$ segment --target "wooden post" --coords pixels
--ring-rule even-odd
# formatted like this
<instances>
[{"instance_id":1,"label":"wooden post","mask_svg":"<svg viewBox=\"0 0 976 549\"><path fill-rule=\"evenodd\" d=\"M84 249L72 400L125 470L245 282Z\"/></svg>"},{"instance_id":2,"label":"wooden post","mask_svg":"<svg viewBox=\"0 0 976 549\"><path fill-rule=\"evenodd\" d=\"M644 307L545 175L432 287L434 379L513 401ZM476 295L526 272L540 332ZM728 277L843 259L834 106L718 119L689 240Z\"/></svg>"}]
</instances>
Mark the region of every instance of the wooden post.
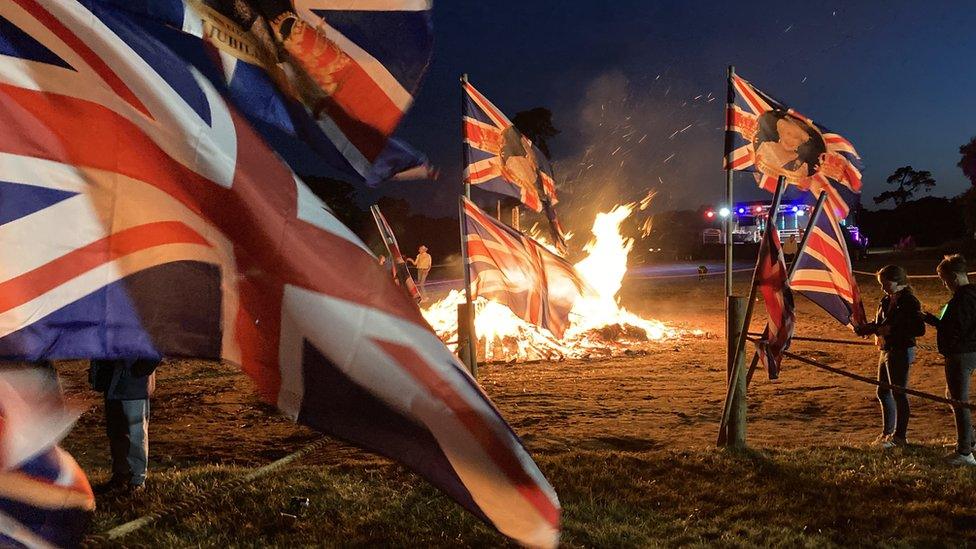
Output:
<instances>
[{"instance_id":1,"label":"wooden post","mask_svg":"<svg viewBox=\"0 0 976 549\"><path fill-rule=\"evenodd\" d=\"M457 305L458 319L458 356L467 367L473 377L477 377L477 337L472 319L474 316L469 309L473 304L465 303L461 303Z\"/></svg>"},{"instance_id":2,"label":"wooden post","mask_svg":"<svg viewBox=\"0 0 976 549\"><path fill-rule=\"evenodd\" d=\"M471 194L470 179L464 178L464 192L459 201L459 220L462 256L461 261L465 287L465 303L458 306L458 356L467 367L472 376L476 376L477 370L477 348L474 330L474 315L475 309L472 298L471 289L471 279L468 261L468 251L465 224L466 215L464 208L465 200L470 200ZM465 88L468 82L468 76L465 72L461 77L461 110L462 116L461 139L462 158L467 165L466 150L464 145L465 135L463 116L467 91ZM462 330L468 337L462 337Z\"/></svg>"},{"instance_id":3,"label":"wooden post","mask_svg":"<svg viewBox=\"0 0 976 549\"><path fill-rule=\"evenodd\" d=\"M733 338L731 333L738 327L732 324L731 305L731 300L727 300L729 331L729 373L728 377L729 382L719 430L718 445L725 445L726 427L727 427L736 391L736 384L731 381L742 375L745 368L744 360L738 360L739 355L743 353L749 325L758 290L758 275L759 263L763 258L765 248L766 236L765 233L760 246L756 265L753 274L749 297L745 307L742 332L737 337ZM786 183L785 178L780 176L771 204L770 212L767 219L767 232L770 226L774 227L777 213ZM745 398L745 392L741 398Z\"/></svg>"},{"instance_id":4,"label":"wooden post","mask_svg":"<svg viewBox=\"0 0 976 549\"><path fill-rule=\"evenodd\" d=\"M520 209L518 205L514 205L512 209L512 220L511 227L517 230L520 230Z\"/></svg>"},{"instance_id":5,"label":"wooden post","mask_svg":"<svg viewBox=\"0 0 976 549\"><path fill-rule=\"evenodd\" d=\"M744 349L738 349L738 353L734 358L733 378L728 378L728 383L732 391L732 401L724 439L720 444L734 448L744 448L746 444L746 416L747 412L746 399L746 368L744 367L745 355ZM735 341L747 331L744 321L747 308L747 298L739 297L730 297L728 303L733 329L731 340Z\"/></svg>"}]
</instances>

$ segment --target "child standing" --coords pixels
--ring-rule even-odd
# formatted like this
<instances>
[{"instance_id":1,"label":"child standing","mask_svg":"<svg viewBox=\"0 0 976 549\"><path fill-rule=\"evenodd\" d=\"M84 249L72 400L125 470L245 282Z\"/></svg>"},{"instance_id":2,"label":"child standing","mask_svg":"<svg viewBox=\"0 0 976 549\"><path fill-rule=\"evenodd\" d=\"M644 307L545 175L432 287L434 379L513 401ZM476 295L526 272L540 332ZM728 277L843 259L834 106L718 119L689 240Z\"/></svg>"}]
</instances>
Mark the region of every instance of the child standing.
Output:
<instances>
[{"instance_id":1,"label":"child standing","mask_svg":"<svg viewBox=\"0 0 976 549\"><path fill-rule=\"evenodd\" d=\"M857 332L861 335L875 335L880 350L877 380L888 385L907 388L910 367L915 357L916 337L924 335L925 326L921 319L921 305L908 284L908 277L904 268L894 265L888 265L876 272L877 279L884 294L879 305L875 322L867 324ZM875 442L886 448L905 445L910 414L909 402L906 394L886 387L878 387L877 393L882 412L883 432Z\"/></svg>"}]
</instances>

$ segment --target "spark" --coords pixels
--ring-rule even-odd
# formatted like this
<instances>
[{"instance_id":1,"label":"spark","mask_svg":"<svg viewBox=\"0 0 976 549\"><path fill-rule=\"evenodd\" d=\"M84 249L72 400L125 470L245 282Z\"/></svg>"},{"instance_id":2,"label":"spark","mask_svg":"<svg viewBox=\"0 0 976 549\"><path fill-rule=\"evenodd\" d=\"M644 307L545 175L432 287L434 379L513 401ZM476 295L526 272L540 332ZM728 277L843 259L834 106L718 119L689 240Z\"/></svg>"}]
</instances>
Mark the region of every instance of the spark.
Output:
<instances>
[{"instance_id":1,"label":"spark","mask_svg":"<svg viewBox=\"0 0 976 549\"><path fill-rule=\"evenodd\" d=\"M784 33L788 33L793 27L793 25L789 25L784 31Z\"/></svg>"},{"instance_id":2,"label":"spark","mask_svg":"<svg viewBox=\"0 0 976 549\"><path fill-rule=\"evenodd\" d=\"M638 144L643 142L647 136L647 134L644 134L640 139L638 142Z\"/></svg>"},{"instance_id":3,"label":"spark","mask_svg":"<svg viewBox=\"0 0 976 549\"><path fill-rule=\"evenodd\" d=\"M700 94L696 96L692 99L694 100L692 101L700 99L703 96Z\"/></svg>"},{"instance_id":4,"label":"spark","mask_svg":"<svg viewBox=\"0 0 976 549\"><path fill-rule=\"evenodd\" d=\"M663 162L666 163L672 158L674 157L676 153L673 153L667 157Z\"/></svg>"},{"instance_id":5,"label":"spark","mask_svg":"<svg viewBox=\"0 0 976 549\"><path fill-rule=\"evenodd\" d=\"M621 146L618 146L611 154L611 156L615 155L619 150L620 152Z\"/></svg>"},{"instance_id":6,"label":"spark","mask_svg":"<svg viewBox=\"0 0 976 549\"><path fill-rule=\"evenodd\" d=\"M680 131L679 133L682 133L688 129L691 128L693 124L689 124L681 130Z\"/></svg>"}]
</instances>

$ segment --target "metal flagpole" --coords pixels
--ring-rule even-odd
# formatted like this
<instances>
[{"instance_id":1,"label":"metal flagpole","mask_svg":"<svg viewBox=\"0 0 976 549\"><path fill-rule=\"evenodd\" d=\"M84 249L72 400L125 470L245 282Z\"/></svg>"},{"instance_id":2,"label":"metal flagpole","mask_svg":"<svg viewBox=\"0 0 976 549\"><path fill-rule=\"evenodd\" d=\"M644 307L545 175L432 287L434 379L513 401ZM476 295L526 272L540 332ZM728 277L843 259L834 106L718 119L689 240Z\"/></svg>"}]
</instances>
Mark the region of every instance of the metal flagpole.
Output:
<instances>
[{"instance_id":1,"label":"metal flagpole","mask_svg":"<svg viewBox=\"0 0 976 549\"><path fill-rule=\"evenodd\" d=\"M464 199L470 200L471 188L469 177L464 176L464 195L459 201L459 222L462 257L462 268L464 277L465 293L465 303L458 308L458 354L467 367L472 376L477 376L477 364L476 335L474 331L474 307L471 294L471 279L468 261L468 250L465 227ZM468 82L468 77L466 73L461 75L461 112L462 116L461 137L462 159L464 159L465 145L465 134L463 114L465 110L465 103L466 93L465 86Z\"/></svg>"},{"instance_id":2,"label":"metal flagpole","mask_svg":"<svg viewBox=\"0 0 976 549\"><path fill-rule=\"evenodd\" d=\"M821 192L817 202L807 224L804 234L798 246L797 252L788 268L787 275L787 280L791 280L797 269L799 260L804 251L810 236L823 210L827 196L827 192ZM747 385L750 383L759 361L758 350L754 355L747 374ZM762 338L764 339L768 338L768 333L765 329Z\"/></svg>"},{"instance_id":3,"label":"metal flagpole","mask_svg":"<svg viewBox=\"0 0 976 549\"><path fill-rule=\"evenodd\" d=\"M726 239L725 248L725 295L727 298L732 296L732 265L733 253L732 230L733 192L733 171L731 165L727 160L726 171L726 206L730 212L725 221L725 235ZM734 102L735 97L735 93L733 85L733 78L735 74L734 66L730 65L727 70L727 108L731 108ZM726 138L726 152L732 151L730 140L731 136L727 131Z\"/></svg>"},{"instance_id":4,"label":"metal flagpole","mask_svg":"<svg viewBox=\"0 0 976 549\"><path fill-rule=\"evenodd\" d=\"M726 431L735 393L736 381L741 371L740 366L744 361L734 360L743 351L758 289L758 275L759 265L763 258L767 234L770 228L775 226L776 219L783 192L786 184L785 177L780 176L767 219L767 224L759 250L753 274L749 297L746 306L741 333L730 349L732 353L731 358L731 369L728 382L728 387L718 440L718 445L724 445L726 441Z\"/></svg>"},{"instance_id":5,"label":"metal flagpole","mask_svg":"<svg viewBox=\"0 0 976 549\"><path fill-rule=\"evenodd\" d=\"M726 157L726 206L729 212L724 224L725 246L724 260L725 266L724 282L725 292L725 301L727 353L727 374L732 373L734 357L732 344L733 322L729 301L732 296L732 275L733 253L732 221L733 203L733 171L730 163ZM734 66L729 65L727 72L727 111L734 104L735 94L733 84L733 77L735 73ZM726 131L725 155L732 149L730 132Z\"/></svg>"}]
</instances>

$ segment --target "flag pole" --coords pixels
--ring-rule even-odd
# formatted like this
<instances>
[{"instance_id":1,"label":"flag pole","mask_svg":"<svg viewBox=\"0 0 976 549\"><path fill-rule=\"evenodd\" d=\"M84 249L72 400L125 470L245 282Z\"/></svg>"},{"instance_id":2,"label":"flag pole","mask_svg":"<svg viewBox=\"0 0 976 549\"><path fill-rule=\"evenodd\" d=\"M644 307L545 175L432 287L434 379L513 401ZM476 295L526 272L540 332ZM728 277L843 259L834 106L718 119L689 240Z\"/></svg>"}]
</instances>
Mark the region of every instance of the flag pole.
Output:
<instances>
[{"instance_id":1,"label":"flag pole","mask_svg":"<svg viewBox=\"0 0 976 549\"><path fill-rule=\"evenodd\" d=\"M796 253L788 269L788 280L791 280L793 275L797 269L798 261L806 247L810 236L824 208L827 197L827 192L821 191L814 209L810 217L806 228L800 242Z\"/></svg>"},{"instance_id":2,"label":"flag pole","mask_svg":"<svg viewBox=\"0 0 976 549\"><path fill-rule=\"evenodd\" d=\"M730 212L725 221L725 234L726 238L725 247L725 298L732 297L732 264L733 254L732 229L733 191L733 172L731 164L726 160L726 206ZM735 69L733 65L729 65L727 71L727 109L731 108L734 103L735 95L733 84L733 78L735 75ZM731 139L729 132L726 132L726 151L731 151L731 143L727 142Z\"/></svg>"},{"instance_id":3,"label":"flag pole","mask_svg":"<svg viewBox=\"0 0 976 549\"><path fill-rule=\"evenodd\" d=\"M821 192L817 202L807 224L804 234L798 246L797 252L794 257L787 271L787 280L791 281L794 274L798 267L798 262L804 251L810 236L823 210L827 196L827 192ZM758 350L754 355L747 374L747 385L750 383L759 362ZM768 336L768 326L763 333L763 340Z\"/></svg>"},{"instance_id":4,"label":"flag pole","mask_svg":"<svg viewBox=\"0 0 976 549\"><path fill-rule=\"evenodd\" d=\"M733 330L732 308L729 302L732 296L732 274L733 252L732 222L733 200L733 172L731 164L726 156L726 206L730 212L724 223L725 246L724 253L724 264L725 268L724 279L725 308L727 359L727 373L731 375L734 360L732 336ZM726 112L733 107L735 96L733 81L735 70L733 64L727 67L727 99ZM731 135L726 130L726 137L725 150L726 154L732 150ZM728 126L728 119L725 125Z\"/></svg>"},{"instance_id":5,"label":"flag pole","mask_svg":"<svg viewBox=\"0 0 976 549\"><path fill-rule=\"evenodd\" d=\"M458 342L457 353L467 367L473 378L477 375L477 364L476 335L474 331L474 306L472 302L471 287L471 279L469 266L467 241L465 227L465 218L464 203L465 199L470 200L471 192L470 178L464 175L464 194L459 200L459 223L462 257L461 262L463 271L465 303L458 308ZM460 78L461 86L461 112L462 116L461 137L462 159L465 159L465 132L463 116L465 109L466 90L465 86L468 82L468 76L465 72Z\"/></svg>"},{"instance_id":6,"label":"flag pole","mask_svg":"<svg viewBox=\"0 0 976 549\"><path fill-rule=\"evenodd\" d=\"M766 246L767 234L771 227L774 227L786 182L785 177L780 175L767 218L767 225L760 246L753 274L749 295L743 320L742 329L731 350L731 370L728 381L728 388L719 431L718 444L723 446L727 440L726 429L736 395L736 382L744 365L742 361L736 359L743 351L758 289L758 275L760 263L763 259L763 253ZM745 394L738 397L744 398Z\"/></svg>"}]
</instances>

